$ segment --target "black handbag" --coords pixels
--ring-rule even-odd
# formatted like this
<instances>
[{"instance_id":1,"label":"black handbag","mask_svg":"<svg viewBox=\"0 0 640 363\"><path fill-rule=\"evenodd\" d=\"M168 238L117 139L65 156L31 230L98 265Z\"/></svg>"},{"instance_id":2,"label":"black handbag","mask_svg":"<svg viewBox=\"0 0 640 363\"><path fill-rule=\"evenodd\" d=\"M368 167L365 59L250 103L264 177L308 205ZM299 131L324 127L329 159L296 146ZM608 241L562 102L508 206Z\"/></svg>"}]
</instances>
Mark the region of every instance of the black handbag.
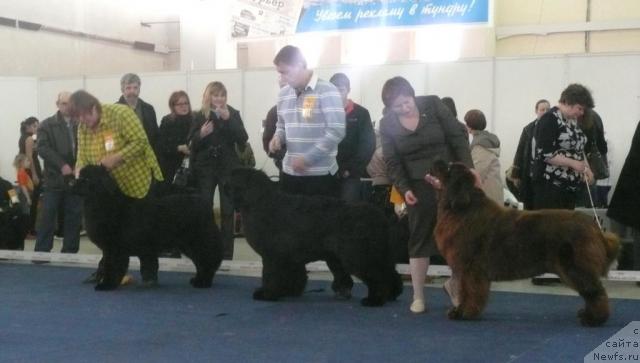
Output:
<instances>
[{"instance_id":1,"label":"black handbag","mask_svg":"<svg viewBox=\"0 0 640 363\"><path fill-rule=\"evenodd\" d=\"M589 166L594 176L594 179L597 180L605 179L609 177L609 168L606 160L603 156L599 151L595 144L592 144L592 150L586 156Z\"/></svg>"},{"instance_id":2,"label":"black handbag","mask_svg":"<svg viewBox=\"0 0 640 363\"><path fill-rule=\"evenodd\" d=\"M183 160L181 166L177 169L173 179L172 184L179 187L185 187L188 185L190 174L191 174L189 158L187 155Z\"/></svg>"}]
</instances>

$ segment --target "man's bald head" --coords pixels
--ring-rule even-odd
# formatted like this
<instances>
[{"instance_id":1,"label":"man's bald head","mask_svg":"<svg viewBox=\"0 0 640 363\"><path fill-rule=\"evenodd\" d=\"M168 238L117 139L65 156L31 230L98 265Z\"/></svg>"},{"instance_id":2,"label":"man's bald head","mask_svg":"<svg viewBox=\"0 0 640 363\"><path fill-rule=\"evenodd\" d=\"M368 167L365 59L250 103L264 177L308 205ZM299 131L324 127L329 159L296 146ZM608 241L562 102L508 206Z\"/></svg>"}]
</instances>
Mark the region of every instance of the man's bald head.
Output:
<instances>
[{"instance_id":1,"label":"man's bald head","mask_svg":"<svg viewBox=\"0 0 640 363\"><path fill-rule=\"evenodd\" d=\"M66 91L65 91L58 93L58 97L56 102L56 106L57 106L60 113L65 117L69 117L70 115L70 101L71 93Z\"/></svg>"}]
</instances>

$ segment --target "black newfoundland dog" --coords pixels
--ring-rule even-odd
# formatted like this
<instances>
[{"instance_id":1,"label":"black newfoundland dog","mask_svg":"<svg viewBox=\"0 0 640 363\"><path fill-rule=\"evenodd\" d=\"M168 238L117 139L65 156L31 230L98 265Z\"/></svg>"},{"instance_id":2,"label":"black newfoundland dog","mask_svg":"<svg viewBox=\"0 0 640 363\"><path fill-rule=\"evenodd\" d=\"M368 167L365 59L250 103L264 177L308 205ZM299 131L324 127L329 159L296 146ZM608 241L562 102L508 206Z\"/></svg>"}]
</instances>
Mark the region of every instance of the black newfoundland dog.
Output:
<instances>
[{"instance_id":1,"label":"black newfoundland dog","mask_svg":"<svg viewBox=\"0 0 640 363\"><path fill-rule=\"evenodd\" d=\"M177 194L154 198L150 197L138 200L127 197L118 188L115 181L104 167L92 165L83 168L74 186L76 192L84 196L85 225L89 238L103 251L102 272L95 290L111 290L117 288L128 268L129 256L139 256L142 279L145 284L153 284L157 282L158 265L158 254L172 247L177 248L194 262L197 273L190 281L192 286L199 288L211 287L213 278L222 261L222 244L213 217L213 212L199 195Z\"/></svg>"},{"instance_id":2,"label":"black newfoundland dog","mask_svg":"<svg viewBox=\"0 0 640 363\"><path fill-rule=\"evenodd\" d=\"M0 177L0 249L19 250L24 250L24 241L29 229L29 216L23 213L22 203L26 203L26 199L18 202L12 201L12 193L17 199L18 195L11 183Z\"/></svg>"},{"instance_id":3,"label":"black newfoundland dog","mask_svg":"<svg viewBox=\"0 0 640 363\"><path fill-rule=\"evenodd\" d=\"M276 300L281 297L302 295L307 280L306 263L319 260L325 260L334 276L332 288L339 298L350 298L353 284L351 274L362 280L368 288L368 296L360 301L365 306L379 306L397 297L402 291L402 283L399 275L396 271L389 240L388 225L383 213L373 206L365 204L347 204L337 199L291 195L280 192L277 185L271 181L265 173L254 169L242 168L233 170L230 184L235 206L240 210L248 243L263 259L262 286L254 292L253 298L259 300Z\"/></svg>"},{"instance_id":4,"label":"black newfoundland dog","mask_svg":"<svg viewBox=\"0 0 640 363\"><path fill-rule=\"evenodd\" d=\"M448 164L438 161L427 179L439 192L438 212L435 237L439 250L446 259L459 286L456 291L448 291L458 298L459 302L450 309L448 315L452 319L471 319L479 316L487 303L491 281L502 281L528 278L547 272L556 273L566 285L577 291L587 304L578 314L581 324L589 326L599 326L609 318L609 307L607 294L600 280L601 276L605 276L612 261L616 258L619 247L618 239L614 234L601 232L592 217L578 211L562 210L521 211L501 206L485 196L481 189L475 187L473 173L465 166L458 163Z\"/></svg>"}]
</instances>

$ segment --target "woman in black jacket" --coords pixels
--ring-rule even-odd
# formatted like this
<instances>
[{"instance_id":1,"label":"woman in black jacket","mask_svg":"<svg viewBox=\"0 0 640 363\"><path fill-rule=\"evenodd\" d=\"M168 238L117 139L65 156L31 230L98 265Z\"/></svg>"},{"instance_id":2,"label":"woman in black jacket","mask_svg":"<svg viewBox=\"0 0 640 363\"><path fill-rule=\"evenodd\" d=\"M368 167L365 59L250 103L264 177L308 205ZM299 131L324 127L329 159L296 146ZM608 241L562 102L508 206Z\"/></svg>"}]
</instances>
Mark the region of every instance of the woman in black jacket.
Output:
<instances>
[{"instance_id":1,"label":"woman in black jacket","mask_svg":"<svg viewBox=\"0 0 640 363\"><path fill-rule=\"evenodd\" d=\"M394 77L386 82L382 90L382 100L385 106L385 114L380 124L383 155L386 162L389 178L404 198L408 211L410 235L408 247L409 251L409 262L414 295L410 310L415 313L425 312L424 289L424 282L429 263L429 257L438 253L432 235L435 227L437 206L435 192L432 186L423 180L435 160L458 161L473 169L473 165L468 141L458 123L451 113L437 96L416 97L413 89L407 80L401 77ZM456 284L454 275L445 287L452 297L452 303L456 304Z\"/></svg>"},{"instance_id":2,"label":"woman in black jacket","mask_svg":"<svg viewBox=\"0 0 640 363\"><path fill-rule=\"evenodd\" d=\"M177 169L181 166L184 158L190 154L188 143L189 132L192 126L194 118L191 107L189 97L185 91L180 90L172 93L169 99L170 113L162 118L159 130L158 139L158 146L159 162L165 181L170 184L173 180Z\"/></svg>"},{"instance_id":3,"label":"woman in black jacket","mask_svg":"<svg viewBox=\"0 0 640 363\"><path fill-rule=\"evenodd\" d=\"M208 84L203 94L202 107L200 111L196 113L194 123L190 133L191 161L195 181L198 188L213 207L213 199L216 186L221 186L229 174L232 168L240 164L235 148L236 144L241 151L245 147L248 137L239 112L227 104L227 91L223 83L215 81ZM224 259L233 259L233 220L234 210L231 199L226 193L219 193L220 197L221 232L224 246Z\"/></svg>"}]
</instances>

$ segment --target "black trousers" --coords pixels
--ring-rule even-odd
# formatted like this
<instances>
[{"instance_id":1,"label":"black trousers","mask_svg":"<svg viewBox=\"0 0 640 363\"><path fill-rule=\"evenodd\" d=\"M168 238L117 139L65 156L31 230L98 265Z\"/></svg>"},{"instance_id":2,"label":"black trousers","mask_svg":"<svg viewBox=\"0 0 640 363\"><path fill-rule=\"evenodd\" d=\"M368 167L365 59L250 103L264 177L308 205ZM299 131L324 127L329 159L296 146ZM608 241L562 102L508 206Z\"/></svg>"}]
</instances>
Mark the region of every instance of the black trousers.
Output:
<instances>
[{"instance_id":1,"label":"black trousers","mask_svg":"<svg viewBox=\"0 0 640 363\"><path fill-rule=\"evenodd\" d=\"M540 181L534 182L533 187L534 192L533 195L533 209L537 210L540 209L575 209L577 196L576 192L559 187L548 181L542 180Z\"/></svg>"}]
</instances>

